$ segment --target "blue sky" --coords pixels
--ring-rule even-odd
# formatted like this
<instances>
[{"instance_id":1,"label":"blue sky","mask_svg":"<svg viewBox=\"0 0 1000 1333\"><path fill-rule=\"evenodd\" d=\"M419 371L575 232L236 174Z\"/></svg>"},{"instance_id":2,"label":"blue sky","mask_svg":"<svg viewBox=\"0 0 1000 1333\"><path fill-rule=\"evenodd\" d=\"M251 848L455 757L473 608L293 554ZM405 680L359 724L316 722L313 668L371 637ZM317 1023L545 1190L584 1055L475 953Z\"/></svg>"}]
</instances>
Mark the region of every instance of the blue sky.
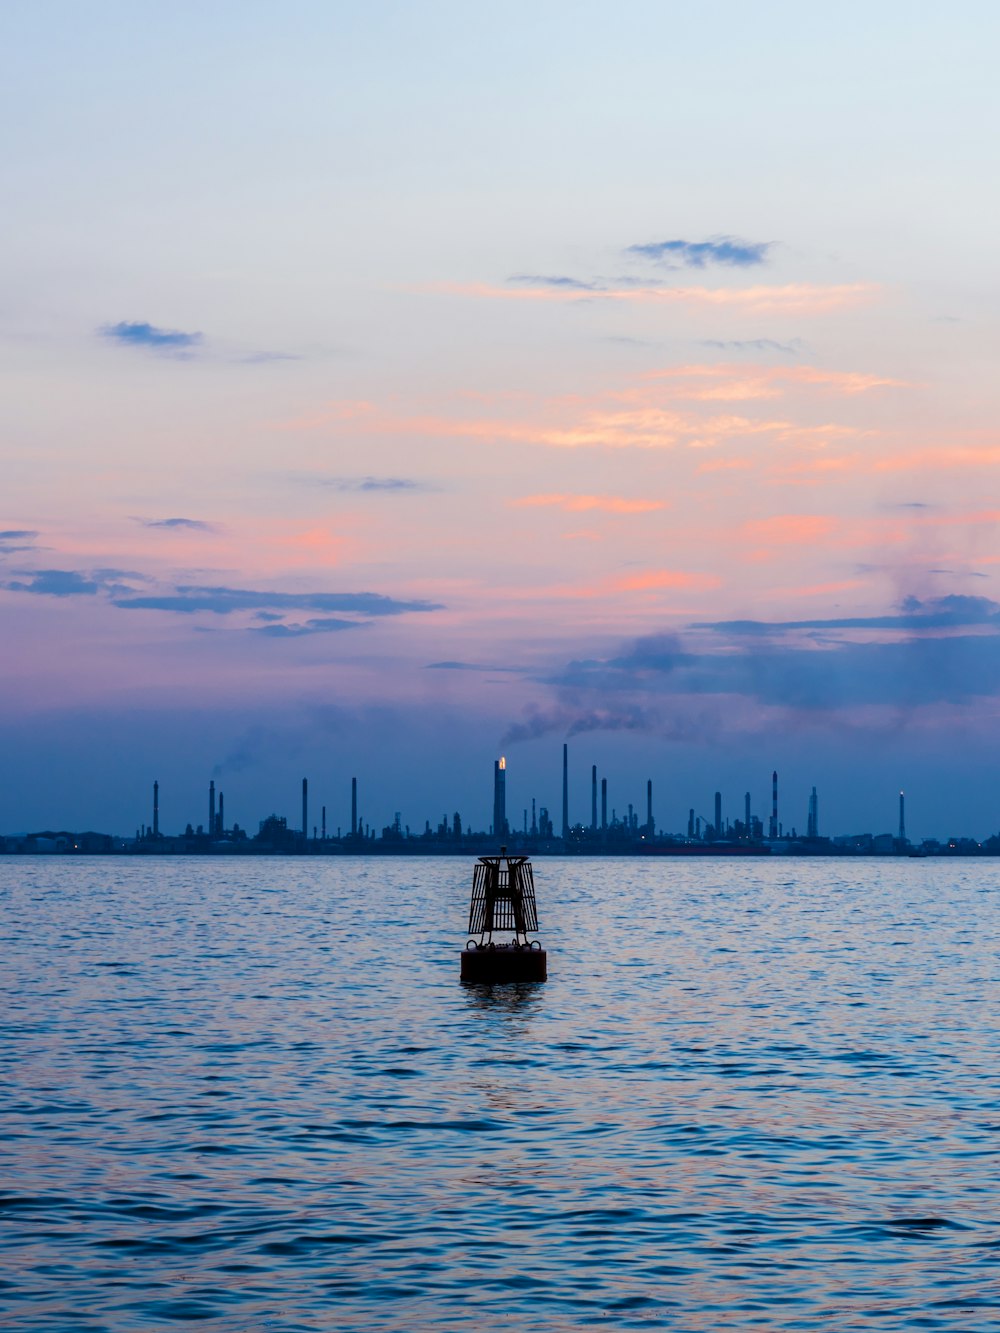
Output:
<instances>
[{"instance_id":1,"label":"blue sky","mask_svg":"<svg viewBox=\"0 0 1000 1333\"><path fill-rule=\"evenodd\" d=\"M570 735L582 774L599 761L626 804L654 777L668 828L714 791L762 793L776 764L803 808L815 782L828 828L890 827L897 788L912 790L915 832L996 831L991 759L998 731L997 441L997 11L995 6L659 4L423 4L10 5L0 18L0 109L5 119L1 342L0 614L6 632L0 734L16 773L0 807L0 830L53 823L129 828L146 817L146 789L157 775L194 819L213 772L252 825L308 773L333 793L363 775L374 822L435 820L458 805L474 824L489 821L493 757L509 744L511 801L556 803L559 744ZM649 663L650 645L669 643L679 670Z\"/></svg>"}]
</instances>

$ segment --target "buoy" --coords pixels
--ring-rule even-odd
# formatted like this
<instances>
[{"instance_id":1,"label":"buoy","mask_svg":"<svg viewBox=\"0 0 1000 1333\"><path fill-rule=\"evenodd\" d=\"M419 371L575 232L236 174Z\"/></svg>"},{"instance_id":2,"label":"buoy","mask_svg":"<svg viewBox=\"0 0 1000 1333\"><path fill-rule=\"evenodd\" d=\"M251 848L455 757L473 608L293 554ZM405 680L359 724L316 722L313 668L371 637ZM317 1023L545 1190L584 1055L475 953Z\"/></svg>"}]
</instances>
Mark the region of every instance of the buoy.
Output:
<instances>
[{"instance_id":1,"label":"buoy","mask_svg":"<svg viewBox=\"0 0 1000 1333\"><path fill-rule=\"evenodd\" d=\"M547 978L547 954L538 941L528 937L539 930L532 869L529 858L521 856L507 857L506 847L501 847L500 856L481 856L474 868L468 932L471 937L461 955L461 981L475 984L498 984L516 982L544 982ZM511 931L513 936L510 940L494 940L494 933Z\"/></svg>"}]
</instances>

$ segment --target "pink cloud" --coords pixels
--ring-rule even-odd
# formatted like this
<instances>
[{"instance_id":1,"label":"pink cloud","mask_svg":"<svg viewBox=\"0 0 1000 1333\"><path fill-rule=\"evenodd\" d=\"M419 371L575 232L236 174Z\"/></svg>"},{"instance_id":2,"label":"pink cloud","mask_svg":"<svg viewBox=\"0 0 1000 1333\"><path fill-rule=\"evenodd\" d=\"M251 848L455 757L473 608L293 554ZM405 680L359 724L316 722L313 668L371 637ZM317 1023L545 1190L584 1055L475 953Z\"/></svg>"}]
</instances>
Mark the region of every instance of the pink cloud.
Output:
<instances>
[{"instance_id":1,"label":"pink cloud","mask_svg":"<svg viewBox=\"0 0 1000 1333\"><path fill-rule=\"evenodd\" d=\"M810 542L829 536L837 526L835 520L826 516L803 514L787 514L748 522L743 525L742 531L748 539L774 544L796 544Z\"/></svg>"},{"instance_id":2,"label":"pink cloud","mask_svg":"<svg viewBox=\"0 0 1000 1333\"><path fill-rule=\"evenodd\" d=\"M377 407L366 401L333 402L326 410L283 423L284 430L349 429L352 435L498 441L558 448L668 449L682 446L703 449L742 439L769 439L776 444L821 445L838 438L859 437L870 432L841 421L798 421L792 415L758 416L743 412L707 412L692 404L776 399L795 389L846 398L880 387L898 386L901 382L883 376L822 370L814 367L784 367L690 365L653 372L597 394L505 401L512 414L457 415L439 411L413 413Z\"/></svg>"},{"instance_id":3,"label":"pink cloud","mask_svg":"<svg viewBox=\"0 0 1000 1333\"><path fill-rule=\"evenodd\" d=\"M811 366L784 367L746 366L727 364L694 364L651 372L645 378L668 382L676 387L677 396L691 400L714 401L736 401L783 397L791 388L802 387L852 396L875 389L908 387L905 382L887 377L856 372L827 371Z\"/></svg>"},{"instance_id":4,"label":"pink cloud","mask_svg":"<svg viewBox=\"0 0 1000 1333\"><path fill-rule=\"evenodd\" d=\"M661 501L630 499L612 496L552 494L541 494L522 497L511 502L517 507L548 507L557 508L567 512L577 512L600 511L615 514L637 514L665 509L665 503Z\"/></svg>"},{"instance_id":5,"label":"pink cloud","mask_svg":"<svg viewBox=\"0 0 1000 1333\"><path fill-rule=\"evenodd\" d=\"M734 309L756 314L821 315L873 300L880 290L876 285L864 283L834 285L792 284L738 288L678 287L572 288L537 286L506 287L487 284L462 284L442 283L425 290L470 298L540 303L578 303L584 301L605 301L635 304L681 304Z\"/></svg>"},{"instance_id":6,"label":"pink cloud","mask_svg":"<svg viewBox=\"0 0 1000 1333\"><path fill-rule=\"evenodd\" d=\"M676 590L707 591L721 586L722 580L716 576L686 571L672 570L654 570L612 581L610 588L616 592L652 591L668 589Z\"/></svg>"}]
</instances>

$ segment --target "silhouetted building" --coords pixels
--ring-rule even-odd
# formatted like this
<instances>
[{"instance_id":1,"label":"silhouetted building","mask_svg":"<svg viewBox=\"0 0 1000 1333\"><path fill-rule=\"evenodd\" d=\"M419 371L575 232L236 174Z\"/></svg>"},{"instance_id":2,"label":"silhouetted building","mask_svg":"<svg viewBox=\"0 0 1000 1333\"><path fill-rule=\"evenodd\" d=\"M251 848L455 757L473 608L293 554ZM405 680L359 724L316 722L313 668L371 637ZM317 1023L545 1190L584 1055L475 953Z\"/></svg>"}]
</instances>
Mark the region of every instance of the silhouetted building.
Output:
<instances>
[{"instance_id":1,"label":"silhouetted building","mask_svg":"<svg viewBox=\"0 0 1000 1333\"><path fill-rule=\"evenodd\" d=\"M807 824L807 838L814 839L818 837L818 800L816 787L813 787L809 800L809 804Z\"/></svg>"}]
</instances>

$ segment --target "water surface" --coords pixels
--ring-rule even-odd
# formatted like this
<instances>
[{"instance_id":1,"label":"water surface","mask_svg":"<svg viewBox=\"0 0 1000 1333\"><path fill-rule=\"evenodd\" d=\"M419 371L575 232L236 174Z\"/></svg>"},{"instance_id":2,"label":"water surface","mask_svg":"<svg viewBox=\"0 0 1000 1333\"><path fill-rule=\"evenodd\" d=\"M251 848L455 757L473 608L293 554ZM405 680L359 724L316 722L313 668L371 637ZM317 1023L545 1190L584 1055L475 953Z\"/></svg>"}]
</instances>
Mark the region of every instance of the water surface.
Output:
<instances>
[{"instance_id":1,"label":"water surface","mask_svg":"<svg viewBox=\"0 0 1000 1333\"><path fill-rule=\"evenodd\" d=\"M541 987L462 988L457 971L472 868L457 860L177 860L2 858L0 862L0 1324L11 1329L144 1330L197 1324L211 1330L587 1330L1000 1329L998 866L988 861L537 861L536 879L551 980Z\"/></svg>"}]
</instances>

